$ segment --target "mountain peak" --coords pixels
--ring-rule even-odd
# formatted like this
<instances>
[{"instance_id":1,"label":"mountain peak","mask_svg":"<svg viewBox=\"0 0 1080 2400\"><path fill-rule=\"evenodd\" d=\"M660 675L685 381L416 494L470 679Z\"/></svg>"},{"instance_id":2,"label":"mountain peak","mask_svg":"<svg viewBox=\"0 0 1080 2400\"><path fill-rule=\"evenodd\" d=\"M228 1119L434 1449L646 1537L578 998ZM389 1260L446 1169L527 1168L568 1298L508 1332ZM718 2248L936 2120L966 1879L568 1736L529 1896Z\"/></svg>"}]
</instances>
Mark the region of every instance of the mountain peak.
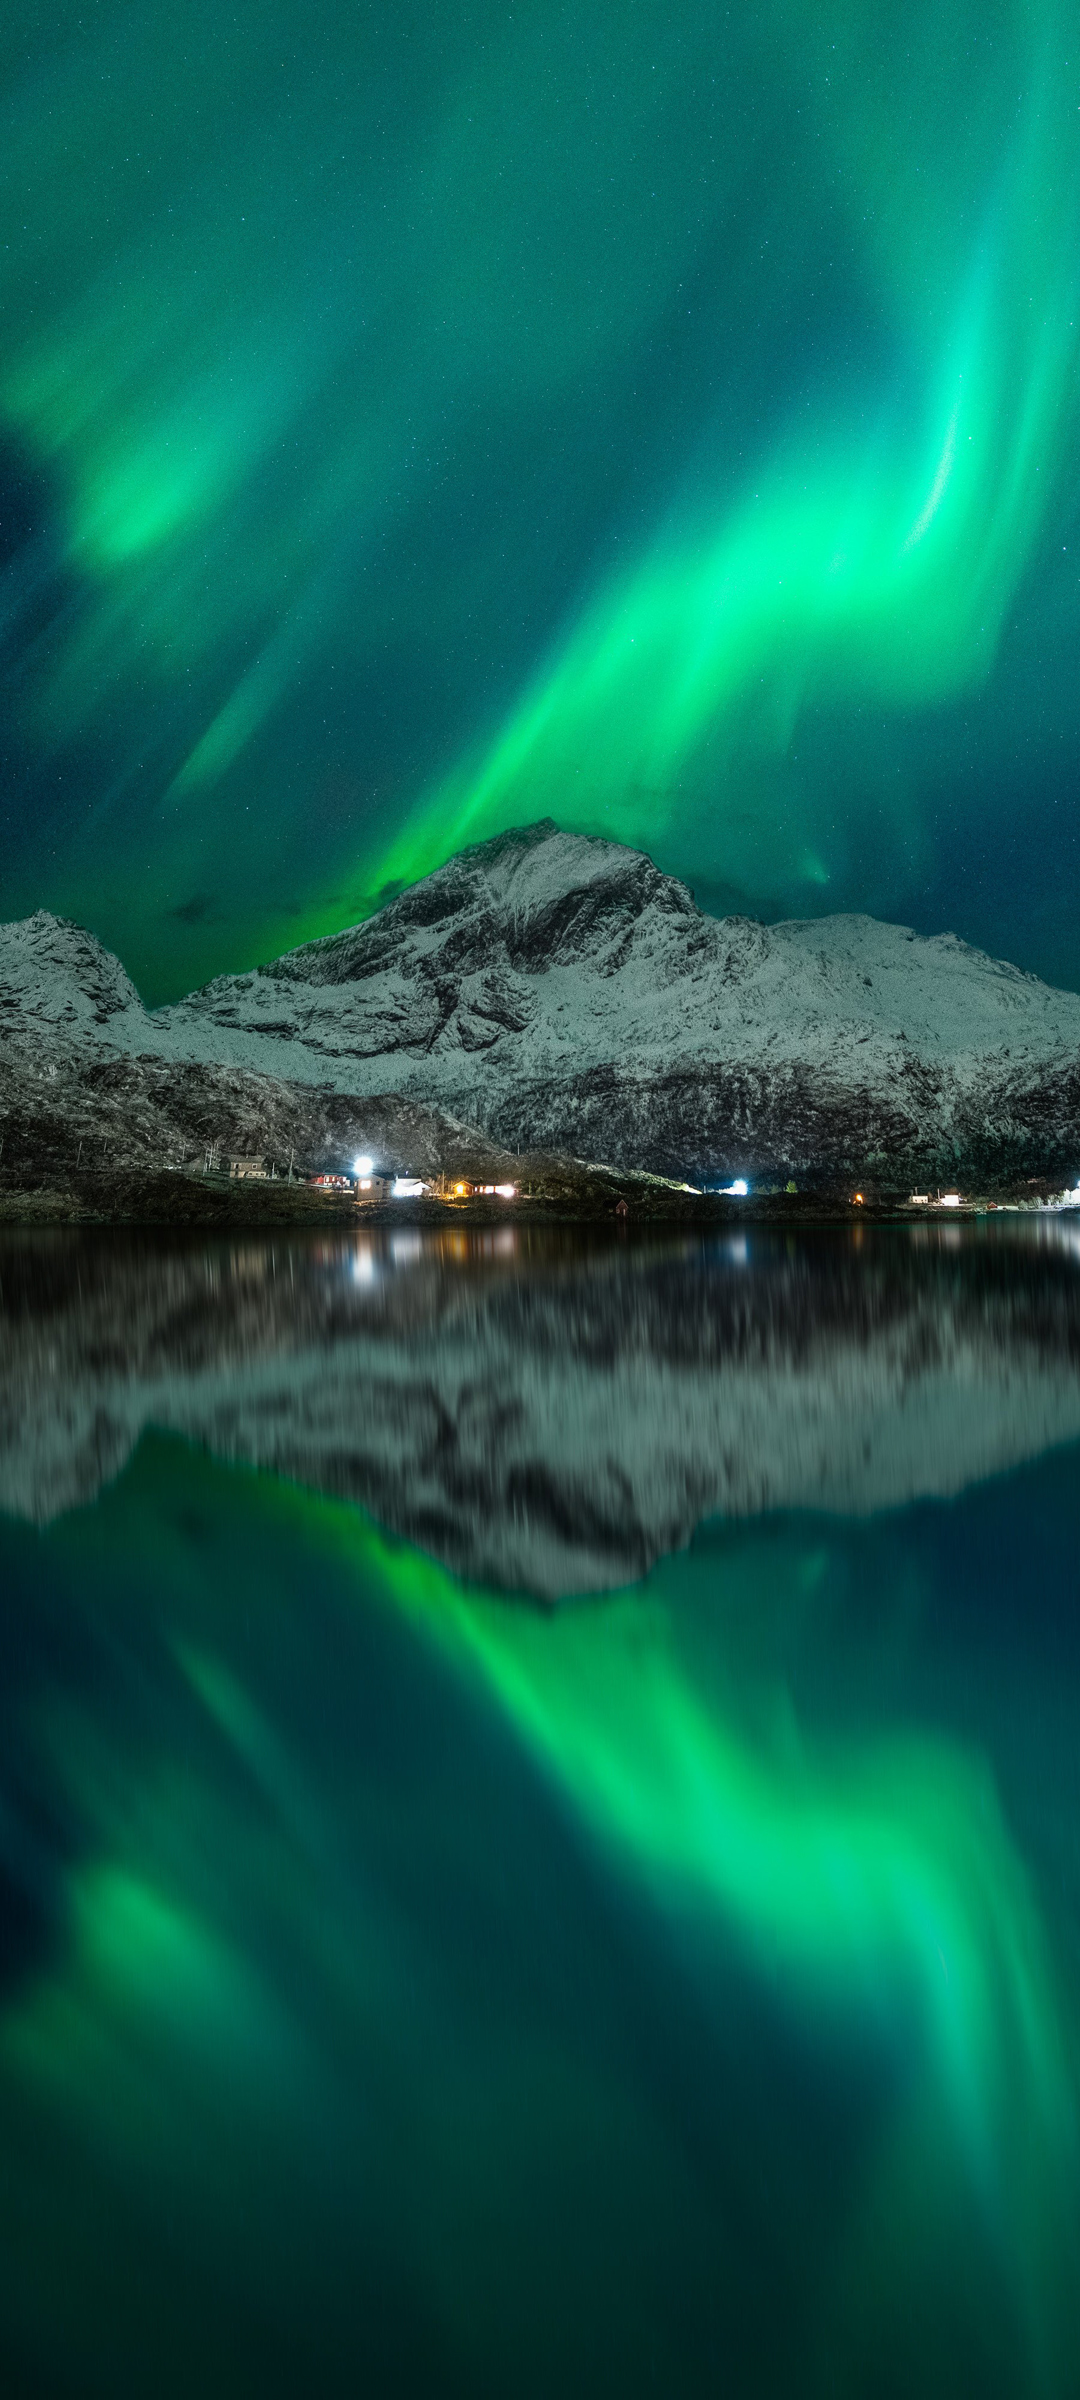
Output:
<instances>
[{"instance_id":1,"label":"mountain peak","mask_svg":"<svg viewBox=\"0 0 1080 2400\"><path fill-rule=\"evenodd\" d=\"M605 838L564 832L549 818L533 826L497 836L460 855L474 863L498 901L518 911L547 908L602 881L640 878L643 872L659 886L671 883L644 853Z\"/></svg>"},{"instance_id":2,"label":"mountain peak","mask_svg":"<svg viewBox=\"0 0 1080 2400\"><path fill-rule=\"evenodd\" d=\"M94 934L72 920L40 909L27 918L0 926L0 1008L9 1022L12 1015L72 1026L78 1023L100 1024L133 1011L143 1016L141 999L121 963Z\"/></svg>"},{"instance_id":3,"label":"mountain peak","mask_svg":"<svg viewBox=\"0 0 1080 2400\"><path fill-rule=\"evenodd\" d=\"M967 1157L1025 1166L1058 1158L1074 1176L1080 1116L1080 997L1051 989L945 935L930 939L861 915L767 924L703 916L684 884L662 873L644 852L542 821L470 846L353 929L298 948L254 973L222 977L176 1006L146 1015L122 969L89 934L43 913L0 934L0 1025L9 1033L71 1032L114 1051L247 1072L364 1098L387 1093L462 1115L507 1148L556 1150L693 1179L834 1172L873 1176L885 1160L916 1176Z\"/></svg>"},{"instance_id":4,"label":"mountain peak","mask_svg":"<svg viewBox=\"0 0 1080 2400\"><path fill-rule=\"evenodd\" d=\"M524 827L507 829L463 848L406 890L395 894L378 914L406 912L415 919L425 913L427 895L440 899L453 895L456 901L483 888L516 908L548 905L605 878L625 878L646 870L660 884L671 883L644 853L605 837L565 831L549 817Z\"/></svg>"}]
</instances>

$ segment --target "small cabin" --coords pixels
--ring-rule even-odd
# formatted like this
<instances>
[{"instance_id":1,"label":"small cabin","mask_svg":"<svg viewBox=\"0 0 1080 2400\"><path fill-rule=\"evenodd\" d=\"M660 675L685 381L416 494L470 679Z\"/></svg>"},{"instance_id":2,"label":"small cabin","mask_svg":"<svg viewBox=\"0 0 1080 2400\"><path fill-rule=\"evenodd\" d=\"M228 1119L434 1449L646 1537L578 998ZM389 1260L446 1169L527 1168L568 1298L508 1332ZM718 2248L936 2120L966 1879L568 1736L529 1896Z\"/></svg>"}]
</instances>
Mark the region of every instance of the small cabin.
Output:
<instances>
[{"instance_id":1,"label":"small cabin","mask_svg":"<svg viewBox=\"0 0 1080 2400\"><path fill-rule=\"evenodd\" d=\"M232 1156L228 1163L228 1171L231 1178L240 1179L270 1179L270 1164L264 1156Z\"/></svg>"}]
</instances>

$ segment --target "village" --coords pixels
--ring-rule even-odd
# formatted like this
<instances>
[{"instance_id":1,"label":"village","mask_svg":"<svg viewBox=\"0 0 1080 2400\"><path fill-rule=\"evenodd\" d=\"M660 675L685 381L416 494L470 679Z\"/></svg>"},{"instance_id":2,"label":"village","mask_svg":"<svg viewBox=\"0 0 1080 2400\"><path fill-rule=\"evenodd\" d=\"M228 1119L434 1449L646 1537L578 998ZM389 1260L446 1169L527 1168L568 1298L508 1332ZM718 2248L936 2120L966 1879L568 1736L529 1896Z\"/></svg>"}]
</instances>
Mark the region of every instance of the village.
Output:
<instances>
[{"instance_id":1,"label":"village","mask_svg":"<svg viewBox=\"0 0 1080 2400\"><path fill-rule=\"evenodd\" d=\"M442 1172L420 1175L381 1168L372 1157L362 1153L353 1160L351 1171L304 1172L296 1167L293 1153L284 1167L270 1155L221 1155L213 1148L207 1150L204 1172L236 1181L266 1183L280 1180L340 1200L350 1195L359 1208L375 1208L402 1201L435 1201L452 1208L480 1200L510 1202L543 1196L542 1189L527 1182L484 1181ZM892 1209L974 1215L1025 1207L1074 1209L1080 1206L1080 1181L1074 1189L1033 1193L1029 1202L1017 1197L991 1199L953 1189L915 1189L905 1197L854 1190L847 1195L847 1206L861 1212L884 1198ZM682 1181L669 1187L687 1199L755 1201L798 1198L798 1186L790 1179L779 1194L776 1187L759 1186L755 1192L744 1177L725 1184L695 1185ZM617 1214L627 1214L625 1197L617 1203ZM663 1183L663 1178L642 1178L651 1183Z\"/></svg>"},{"instance_id":2,"label":"village","mask_svg":"<svg viewBox=\"0 0 1080 2400\"><path fill-rule=\"evenodd\" d=\"M449 1204L483 1198L516 1199L520 1188L512 1182L483 1182L442 1174L424 1177L381 1170L370 1156L362 1155L354 1159L351 1173L337 1172L297 1173L292 1153L285 1169L268 1156L246 1155L222 1158L219 1171L226 1172L231 1180L300 1182L315 1191L341 1196L351 1193L359 1206L381 1206L392 1200L434 1199ZM215 1171L214 1153L207 1151L206 1173Z\"/></svg>"}]
</instances>

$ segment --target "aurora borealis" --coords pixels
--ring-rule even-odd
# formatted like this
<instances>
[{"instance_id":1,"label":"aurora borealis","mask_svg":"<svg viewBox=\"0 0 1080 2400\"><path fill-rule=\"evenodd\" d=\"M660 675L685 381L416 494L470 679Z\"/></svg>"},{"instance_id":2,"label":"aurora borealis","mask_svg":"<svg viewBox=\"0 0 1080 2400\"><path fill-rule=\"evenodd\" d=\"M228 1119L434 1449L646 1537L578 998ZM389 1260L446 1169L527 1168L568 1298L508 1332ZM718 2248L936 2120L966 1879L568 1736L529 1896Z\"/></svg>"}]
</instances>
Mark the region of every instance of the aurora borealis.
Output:
<instances>
[{"instance_id":1,"label":"aurora borealis","mask_svg":"<svg viewBox=\"0 0 1080 2400\"><path fill-rule=\"evenodd\" d=\"M776 0L754 12L699 4L355 6L59 5L9 11L1 37L0 657L4 727L0 838L5 916L49 905L92 925L156 999L347 921L469 839L540 816L643 844L710 904L770 915L856 907L963 934L1057 981L1080 981L1080 857L1075 830L1080 554L1076 475L1080 190L1080 33L1064 0L887 8L882 0Z\"/></svg>"}]
</instances>

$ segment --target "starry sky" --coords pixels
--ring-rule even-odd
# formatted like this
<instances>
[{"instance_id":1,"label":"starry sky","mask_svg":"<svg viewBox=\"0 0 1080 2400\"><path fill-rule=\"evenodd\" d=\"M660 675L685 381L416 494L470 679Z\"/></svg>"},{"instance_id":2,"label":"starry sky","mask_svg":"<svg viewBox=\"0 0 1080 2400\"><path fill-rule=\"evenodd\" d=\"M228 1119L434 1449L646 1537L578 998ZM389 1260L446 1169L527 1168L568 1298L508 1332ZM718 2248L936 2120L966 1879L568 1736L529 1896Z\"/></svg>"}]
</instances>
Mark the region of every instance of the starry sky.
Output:
<instances>
[{"instance_id":1,"label":"starry sky","mask_svg":"<svg viewBox=\"0 0 1080 2400\"><path fill-rule=\"evenodd\" d=\"M154 1001L348 922L467 842L542 817L644 846L707 906L772 917L858 908L971 939L1056 981L1080 986L1080 386L1080 15L1066 0L709 0L17 0L0 18L0 914L48 906L93 926Z\"/></svg>"}]
</instances>

